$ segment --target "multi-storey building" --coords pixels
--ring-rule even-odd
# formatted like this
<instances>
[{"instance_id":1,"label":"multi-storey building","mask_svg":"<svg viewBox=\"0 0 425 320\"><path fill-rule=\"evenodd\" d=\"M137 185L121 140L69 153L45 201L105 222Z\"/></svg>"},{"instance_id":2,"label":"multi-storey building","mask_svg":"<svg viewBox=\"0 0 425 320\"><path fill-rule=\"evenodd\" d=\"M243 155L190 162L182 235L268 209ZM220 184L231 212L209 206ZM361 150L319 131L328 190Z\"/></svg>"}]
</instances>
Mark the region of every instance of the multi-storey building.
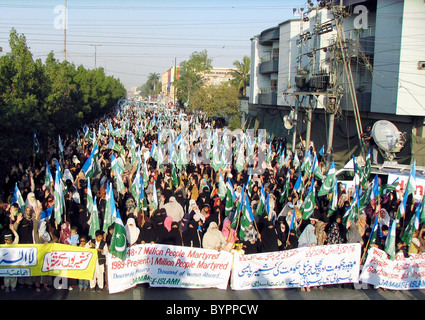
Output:
<instances>
[{"instance_id":1,"label":"multi-storey building","mask_svg":"<svg viewBox=\"0 0 425 320\"><path fill-rule=\"evenodd\" d=\"M251 76L248 118L255 119L256 127L265 128L274 136L286 135L289 144L299 142L300 135L305 140L314 142L318 149L322 146L331 147L336 158L343 162L359 151L361 134L366 126L372 125L378 120L385 119L394 123L402 132L406 132L407 141L397 160L406 162L412 159L423 162L419 150L423 146L425 106L422 98L425 94L425 34L421 31L420 24L425 18L425 3L421 0L346 0L342 1L310 1L306 7L294 9L295 18L263 31L251 39ZM284 118L289 121L285 127Z\"/></svg>"},{"instance_id":2,"label":"multi-storey building","mask_svg":"<svg viewBox=\"0 0 425 320\"><path fill-rule=\"evenodd\" d=\"M175 88L174 83L175 80L179 79L180 73L180 66L174 66L162 74L161 80L162 82L162 88L161 93L164 98L166 103L173 102L177 100ZM231 73L234 68L212 68L205 72L204 73L203 78L205 85L220 85L218 84L229 82L233 77Z\"/></svg>"}]
</instances>

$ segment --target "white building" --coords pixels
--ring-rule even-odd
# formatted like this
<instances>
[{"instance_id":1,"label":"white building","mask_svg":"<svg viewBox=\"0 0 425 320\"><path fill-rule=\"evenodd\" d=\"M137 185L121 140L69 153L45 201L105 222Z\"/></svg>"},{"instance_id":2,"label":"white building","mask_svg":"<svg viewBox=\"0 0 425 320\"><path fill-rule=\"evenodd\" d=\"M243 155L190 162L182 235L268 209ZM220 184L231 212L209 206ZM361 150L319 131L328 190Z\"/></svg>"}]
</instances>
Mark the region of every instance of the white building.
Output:
<instances>
[{"instance_id":1,"label":"white building","mask_svg":"<svg viewBox=\"0 0 425 320\"><path fill-rule=\"evenodd\" d=\"M405 147L402 158L419 157L416 138L424 138L423 126L425 113L425 55L425 35L420 27L425 19L425 2L421 0L345 0L342 7L337 1L325 1L294 11L295 19L285 21L277 26L265 30L251 39L251 75L249 109L250 115L256 118L260 128L266 128L275 135L297 136L297 131L309 140L310 136L317 145L332 146L337 153L341 153L341 159L350 157L357 149L359 137L357 125L363 128L381 119L392 121L402 131L412 135L416 145ZM297 116L296 126L291 130L284 129L283 117L291 112ZM350 84L347 74L352 74L356 102L350 95ZM343 12L345 18L338 20L334 18ZM359 111L358 121L354 118L355 110ZM343 57L340 49L341 45L345 48ZM336 100L339 108L332 107ZM344 57L349 73L344 67ZM338 33L338 21L342 22Z\"/></svg>"}]
</instances>

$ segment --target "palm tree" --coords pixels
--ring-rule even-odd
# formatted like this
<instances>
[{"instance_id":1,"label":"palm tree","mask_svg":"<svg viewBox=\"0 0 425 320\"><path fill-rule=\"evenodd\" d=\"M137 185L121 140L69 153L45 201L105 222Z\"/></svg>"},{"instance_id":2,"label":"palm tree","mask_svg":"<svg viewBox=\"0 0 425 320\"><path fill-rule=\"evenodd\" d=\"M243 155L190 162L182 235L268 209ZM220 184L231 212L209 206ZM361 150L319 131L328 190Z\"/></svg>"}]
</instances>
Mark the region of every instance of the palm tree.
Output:
<instances>
[{"instance_id":1,"label":"palm tree","mask_svg":"<svg viewBox=\"0 0 425 320\"><path fill-rule=\"evenodd\" d=\"M246 88L249 84L250 78L250 59L248 56L244 56L242 62L238 61L234 61L233 65L236 67L236 70L232 71L231 74L233 78L231 82L237 87L241 95L242 96L246 96Z\"/></svg>"},{"instance_id":2,"label":"palm tree","mask_svg":"<svg viewBox=\"0 0 425 320\"><path fill-rule=\"evenodd\" d=\"M147 81L150 85L152 91L155 92L156 92L156 87L159 83L159 74L157 73L150 73Z\"/></svg>"}]
</instances>

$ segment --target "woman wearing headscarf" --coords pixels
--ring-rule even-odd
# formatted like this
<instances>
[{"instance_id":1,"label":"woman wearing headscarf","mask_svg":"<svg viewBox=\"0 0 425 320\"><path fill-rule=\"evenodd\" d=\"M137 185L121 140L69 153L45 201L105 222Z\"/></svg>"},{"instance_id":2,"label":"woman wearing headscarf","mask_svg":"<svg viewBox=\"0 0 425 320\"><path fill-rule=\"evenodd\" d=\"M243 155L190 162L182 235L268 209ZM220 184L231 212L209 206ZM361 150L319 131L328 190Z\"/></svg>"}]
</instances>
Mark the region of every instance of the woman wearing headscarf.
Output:
<instances>
[{"instance_id":1,"label":"woman wearing headscarf","mask_svg":"<svg viewBox=\"0 0 425 320\"><path fill-rule=\"evenodd\" d=\"M70 222L63 222L61 226L59 242L65 244L69 244L68 240L71 236Z\"/></svg>"},{"instance_id":2,"label":"woman wearing headscarf","mask_svg":"<svg viewBox=\"0 0 425 320\"><path fill-rule=\"evenodd\" d=\"M253 254L261 252L261 244L258 238L258 234L255 227L254 228L254 223L251 223L245 230L245 232L243 242L243 249L246 255L247 254Z\"/></svg>"},{"instance_id":3,"label":"woman wearing headscarf","mask_svg":"<svg viewBox=\"0 0 425 320\"><path fill-rule=\"evenodd\" d=\"M163 208L166 210L168 216L172 217L173 221L174 221L178 222L182 220L184 216L184 212L183 207L179 204L174 196L173 196L171 197L170 197L168 202L164 204Z\"/></svg>"},{"instance_id":4,"label":"woman wearing headscarf","mask_svg":"<svg viewBox=\"0 0 425 320\"><path fill-rule=\"evenodd\" d=\"M261 252L271 252L278 251L279 249L278 239L278 235L275 227L271 221L267 220L264 224L263 230L261 232L261 240L262 244L261 248Z\"/></svg>"},{"instance_id":5,"label":"woman wearing headscarf","mask_svg":"<svg viewBox=\"0 0 425 320\"><path fill-rule=\"evenodd\" d=\"M183 233L182 235L183 245L189 247L194 247L201 248L202 235L201 232L198 227L199 225L197 221L191 220L188 223L187 228Z\"/></svg>"},{"instance_id":6,"label":"woman wearing headscarf","mask_svg":"<svg viewBox=\"0 0 425 320\"><path fill-rule=\"evenodd\" d=\"M220 209L216 207L214 209L213 207L210 213L206 218L204 225L204 228L208 228L208 227L211 222L215 222L219 227L221 225L220 214Z\"/></svg>"},{"instance_id":7,"label":"woman wearing headscarf","mask_svg":"<svg viewBox=\"0 0 425 320\"><path fill-rule=\"evenodd\" d=\"M227 216L223 223L223 226L221 231L226 243L224 250L229 251L231 250L238 239L237 238L236 230L234 230L231 226L231 221Z\"/></svg>"},{"instance_id":8,"label":"woman wearing headscarf","mask_svg":"<svg viewBox=\"0 0 425 320\"><path fill-rule=\"evenodd\" d=\"M282 216L280 216L277 220L277 224L276 228L278 235L279 250L284 250L286 246L286 242L288 237L288 227L286 221L286 217Z\"/></svg>"},{"instance_id":9,"label":"woman wearing headscarf","mask_svg":"<svg viewBox=\"0 0 425 320\"><path fill-rule=\"evenodd\" d=\"M170 228L166 227L168 231L165 235L165 236L162 241L162 244L170 245L181 246L183 245L182 241L182 237L180 232L178 223L174 221L171 221ZM165 224L166 222L164 222L164 226ZM167 225L168 225L168 223L167 221Z\"/></svg>"},{"instance_id":10,"label":"woman wearing headscarf","mask_svg":"<svg viewBox=\"0 0 425 320\"><path fill-rule=\"evenodd\" d=\"M131 218L128 218L125 226L126 232L127 241L129 246L132 246L138 243L139 236L140 234L140 230L136 225L135 219L133 217L129 217Z\"/></svg>"},{"instance_id":11,"label":"woman wearing headscarf","mask_svg":"<svg viewBox=\"0 0 425 320\"><path fill-rule=\"evenodd\" d=\"M340 229L338 223L335 221L331 223L327 233L327 243L330 244L339 244L343 243L342 240L340 233Z\"/></svg>"},{"instance_id":12,"label":"woman wearing headscarf","mask_svg":"<svg viewBox=\"0 0 425 320\"><path fill-rule=\"evenodd\" d=\"M167 216L164 221L164 226L167 230L169 233L171 229L171 225L173 221L174 221L172 217L168 216Z\"/></svg>"},{"instance_id":13,"label":"woman wearing headscarf","mask_svg":"<svg viewBox=\"0 0 425 320\"><path fill-rule=\"evenodd\" d=\"M316 219L312 218L310 218L310 222L304 229L299 238L298 243L298 247L307 247L312 246L317 244L317 238L315 232L315 227L314 227L317 221Z\"/></svg>"},{"instance_id":14,"label":"woman wearing headscarf","mask_svg":"<svg viewBox=\"0 0 425 320\"><path fill-rule=\"evenodd\" d=\"M158 238L154 230L153 229L152 224L150 221L146 221L143 225L140 232L139 239L139 243L145 244L156 243Z\"/></svg>"},{"instance_id":15,"label":"woman wearing headscarf","mask_svg":"<svg viewBox=\"0 0 425 320\"><path fill-rule=\"evenodd\" d=\"M195 200L194 201L193 199L189 201L189 210L190 216L189 220L193 219L199 223L204 223L206 218L205 217L202 213L197 204Z\"/></svg>"},{"instance_id":16,"label":"woman wearing headscarf","mask_svg":"<svg viewBox=\"0 0 425 320\"><path fill-rule=\"evenodd\" d=\"M223 249L226 244L226 241L222 233L218 228L217 224L215 222L211 222L208 228L206 233L204 234L202 243L202 247L206 249L220 250Z\"/></svg>"},{"instance_id":17,"label":"woman wearing headscarf","mask_svg":"<svg viewBox=\"0 0 425 320\"><path fill-rule=\"evenodd\" d=\"M164 225L164 222L167 217L165 209L159 209L157 210L156 210L151 218L153 229L157 236L157 243L163 244L162 243L163 239L165 238L168 231Z\"/></svg>"}]
</instances>

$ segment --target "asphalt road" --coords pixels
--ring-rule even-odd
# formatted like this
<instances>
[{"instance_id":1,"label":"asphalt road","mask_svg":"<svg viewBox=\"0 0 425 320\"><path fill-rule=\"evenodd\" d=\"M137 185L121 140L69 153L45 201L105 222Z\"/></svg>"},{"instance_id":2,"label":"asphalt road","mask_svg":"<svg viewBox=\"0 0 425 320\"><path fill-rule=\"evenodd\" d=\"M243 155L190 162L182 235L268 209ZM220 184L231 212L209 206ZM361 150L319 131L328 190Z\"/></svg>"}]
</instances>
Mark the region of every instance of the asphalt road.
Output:
<instances>
[{"instance_id":1,"label":"asphalt road","mask_svg":"<svg viewBox=\"0 0 425 320\"><path fill-rule=\"evenodd\" d=\"M117 315L117 311L122 310L128 315L136 316L139 312L155 314L152 320L173 319L216 319L241 317L253 319L269 319L276 318L277 313L288 315L304 314L302 318L317 316L318 312L338 319L344 315L354 315L365 316L371 309L375 315L392 317L399 303L409 303L409 308L419 310L425 297L425 290L398 291L378 290L372 288L366 289L355 289L351 284L346 288L327 286L322 289L313 289L309 292L302 292L298 289L265 289L234 291L230 287L226 290L212 289L191 289L157 288L142 284L126 291L110 295L106 289L100 292L58 289L42 290L38 292L33 288L19 288L14 292L5 292L0 289L0 297L3 313L12 317L28 315L32 317L39 312L49 312L50 308L70 317L99 318L99 314L104 316Z\"/></svg>"},{"instance_id":2,"label":"asphalt road","mask_svg":"<svg viewBox=\"0 0 425 320\"><path fill-rule=\"evenodd\" d=\"M104 301L125 300L144 301L148 300L175 301L179 300L208 301L226 300L231 301L251 300L264 301L301 300L374 300L425 300L425 290L394 291L386 290L377 290L370 287L367 289L356 289L350 284L344 288L333 286L324 286L322 290L317 288L312 288L310 292L301 292L300 289L262 289L234 291L229 286L227 290L213 289L190 289L168 288L149 287L148 285L143 284L119 293L110 294L106 288L101 292L81 291L77 288L73 290L55 289L53 288L48 291L43 288L39 293L33 288L17 288L15 292L6 292L0 289L0 300L100 300Z\"/></svg>"}]
</instances>

